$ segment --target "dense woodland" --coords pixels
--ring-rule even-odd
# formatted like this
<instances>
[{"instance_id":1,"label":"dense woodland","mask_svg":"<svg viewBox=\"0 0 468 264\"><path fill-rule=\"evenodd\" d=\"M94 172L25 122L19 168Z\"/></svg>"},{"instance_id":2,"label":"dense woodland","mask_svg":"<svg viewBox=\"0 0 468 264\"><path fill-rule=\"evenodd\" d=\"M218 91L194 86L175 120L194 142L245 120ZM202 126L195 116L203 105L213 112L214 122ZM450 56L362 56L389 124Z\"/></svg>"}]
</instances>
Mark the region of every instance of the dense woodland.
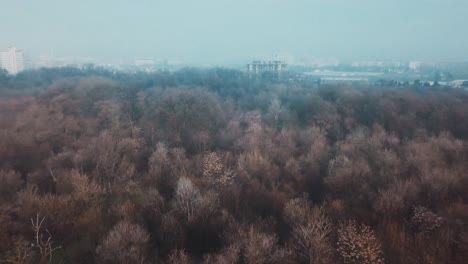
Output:
<instances>
[{"instance_id":1,"label":"dense woodland","mask_svg":"<svg viewBox=\"0 0 468 264\"><path fill-rule=\"evenodd\" d=\"M252 78L239 71L223 69L188 69L172 72L125 74L90 67L85 69L64 68L27 71L13 77L0 72L0 263L282 263L466 263L468 256L468 92L427 87L402 88L386 87L336 87L287 82L267 76Z\"/></svg>"}]
</instances>

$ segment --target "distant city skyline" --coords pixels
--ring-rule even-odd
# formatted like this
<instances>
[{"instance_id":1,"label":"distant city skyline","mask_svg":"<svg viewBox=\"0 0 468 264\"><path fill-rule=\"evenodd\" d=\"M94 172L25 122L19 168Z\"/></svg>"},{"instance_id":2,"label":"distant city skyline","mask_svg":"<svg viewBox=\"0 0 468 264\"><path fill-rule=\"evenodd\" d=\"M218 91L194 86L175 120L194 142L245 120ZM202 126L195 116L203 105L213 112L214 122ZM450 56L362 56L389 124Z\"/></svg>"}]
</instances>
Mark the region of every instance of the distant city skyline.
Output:
<instances>
[{"instance_id":1,"label":"distant city skyline","mask_svg":"<svg viewBox=\"0 0 468 264\"><path fill-rule=\"evenodd\" d=\"M91 64L102 67L119 68L123 67L128 69L128 67L151 69L151 70L166 69L169 67L173 69L179 69L186 66L191 67L225 67L239 69L244 69L247 63L249 65L256 61L260 62L277 61L293 66L300 66L316 68L340 66L382 68L394 68L405 67L411 70L417 70L423 65L432 67L440 64L437 62L428 62L413 60L408 61L388 60L354 60L344 61L335 57L321 58L306 56L298 58L291 54L287 53L279 53L270 55L264 54L253 56L246 60L235 63L229 62L220 63L192 62L152 57L137 57L128 59L116 58L112 62L100 61L90 57L78 57L74 56L64 57L55 57L48 54L43 54L39 56L25 56L25 51L14 46L4 49L0 48L1 55L0 68L7 69L8 72L15 74L25 69L29 69L42 67L85 66ZM463 63L468 63L468 61L460 61Z\"/></svg>"},{"instance_id":2,"label":"distant city skyline","mask_svg":"<svg viewBox=\"0 0 468 264\"><path fill-rule=\"evenodd\" d=\"M269 54L263 53L249 56L245 56L245 59L240 59L234 62L230 61L226 61L225 64L244 64L255 60L268 61L280 60L295 65L311 65L318 64L331 65L348 64L356 66L376 66L380 64L383 65L393 65L413 63L423 63L468 62L468 60L448 60L442 61L406 60L384 59L341 59L335 56L325 57L320 57L308 55L300 56L296 56L287 52ZM78 56L72 54L68 56L58 56L53 53L43 52L39 54L34 54L15 45L9 45L8 47L4 46L0 46L0 51L5 51L13 47L21 51L27 59L24 59L36 63L47 60L54 61L66 61L76 63L93 63L104 64L109 63L114 64L138 64L142 61L152 61L157 64L157 63L166 62L178 64L210 64L209 62L203 61L196 61L180 60L172 58L151 56L135 56L123 55L120 57L114 57L108 60L100 60L96 58L87 56Z\"/></svg>"},{"instance_id":3,"label":"distant city skyline","mask_svg":"<svg viewBox=\"0 0 468 264\"><path fill-rule=\"evenodd\" d=\"M0 47L15 45L25 50L32 56L48 54L54 57L90 57L100 62L111 62L115 60L131 60L145 57L178 60L190 63L202 63L225 64L246 62L261 54L289 53L296 57L337 58L342 61L370 60L423 61L468 61L468 35L464 33L468 1L460 0L416 0L412 1L394 0L303 0L291 1L269 0L249 1L245 0L155 1L144 0L140 1L119 0L83 1L44 0L40 1L10 1L0 0L2 8L0 19Z\"/></svg>"}]
</instances>

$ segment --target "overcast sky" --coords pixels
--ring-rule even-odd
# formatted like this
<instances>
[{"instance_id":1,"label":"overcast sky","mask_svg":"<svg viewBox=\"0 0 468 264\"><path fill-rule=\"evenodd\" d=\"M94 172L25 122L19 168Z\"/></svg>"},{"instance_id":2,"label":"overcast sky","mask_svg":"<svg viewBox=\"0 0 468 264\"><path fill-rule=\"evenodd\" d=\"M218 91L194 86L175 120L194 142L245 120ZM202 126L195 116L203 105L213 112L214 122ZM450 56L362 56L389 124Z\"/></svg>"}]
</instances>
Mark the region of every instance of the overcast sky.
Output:
<instances>
[{"instance_id":1,"label":"overcast sky","mask_svg":"<svg viewBox=\"0 0 468 264\"><path fill-rule=\"evenodd\" d=\"M344 60L375 60L468 61L468 0L166 0L0 0L0 49L12 44L24 49L29 55L51 54L55 56L92 57L102 61L111 61L141 57L175 59L188 62L223 63L243 62L261 54L292 53L296 58L307 57L325 58L334 57Z\"/></svg>"}]
</instances>

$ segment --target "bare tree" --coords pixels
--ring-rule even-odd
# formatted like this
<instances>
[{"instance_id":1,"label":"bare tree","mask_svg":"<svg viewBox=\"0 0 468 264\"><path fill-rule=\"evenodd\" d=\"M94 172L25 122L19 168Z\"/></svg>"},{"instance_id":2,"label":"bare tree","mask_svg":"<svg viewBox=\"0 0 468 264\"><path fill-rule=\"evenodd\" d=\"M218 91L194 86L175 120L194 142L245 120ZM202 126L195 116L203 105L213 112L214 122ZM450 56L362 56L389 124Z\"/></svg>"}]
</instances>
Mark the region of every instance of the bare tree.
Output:
<instances>
[{"instance_id":1,"label":"bare tree","mask_svg":"<svg viewBox=\"0 0 468 264\"><path fill-rule=\"evenodd\" d=\"M52 263L53 252L60 248L60 246L53 246L53 242L52 237L49 231L45 229L47 236L44 235L42 226L45 219L45 217L41 218L40 219L39 214L36 214L36 218L31 220L32 228L35 235L35 239L32 245L35 249L36 248L39 254L39 259L40 263Z\"/></svg>"},{"instance_id":2,"label":"bare tree","mask_svg":"<svg viewBox=\"0 0 468 264\"><path fill-rule=\"evenodd\" d=\"M108 233L96 250L100 263L124 264L131 263L145 263L146 259L146 251L149 240L149 235L146 230L145 230L138 225L125 221L121 221Z\"/></svg>"},{"instance_id":3,"label":"bare tree","mask_svg":"<svg viewBox=\"0 0 468 264\"><path fill-rule=\"evenodd\" d=\"M196 208L197 208L200 201L201 196L199 191L197 187L193 185L190 179L185 177L181 177L178 181L175 196L176 201L179 209L183 214L185 216L186 220L190 221L194 219L195 215Z\"/></svg>"},{"instance_id":4,"label":"bare tree","mask_svg":"<svg viewBox=\"0 0 468 264\"><path fill-rule=\"evenodd\" d=\"M308 261L308 263L317 263L315 264L324 263L331 263L331 256L332 248L330 244L328 236L331 231L331 226L326 219L318 219L318 221L310 223L306 225L299 225L295 227L292 233L293 241L293 246L295 253L299 255L301 259Z\"/></svg>"},{"instance_id":5,"label":"bare tree","mask_svg":"<svg viewBox=\"0 0 468 264\"><path fill-rule=\"evenodd\" d=\"M192 262L191 258L190 257L185 251L186 250L174 250L169 256L169 258L167 262L167 264L191 264Z\"/></svg>"},{"instance_id":6,"label":"bare tree","mask_svg":"<svg viewBox=\"0 0 468 264\"><path fill-rule=\"evenodd\" d=\"M213 191L209 191L202 195L197 187L193 185L190 179L185 177L181 177L178 181L176 191L175 198L177 206L180 211L184 216L185 219L189 222L197 218L201 218L205 219L215 213L219 208L219 203L217 194Z\"/></svg>"},{"instance_id":7,"label":"bare tree","mask_svg":"<svg viewBox=\"0 0 468 264\"><path fill-rule=\"evenodd\" d=\"M322 208L312 207L305 197L291 200L285 205L284 213L286 220L292 227L292 232L291 245L294 252L301 262L316 263L332 263L332 248L329 236L332 230L332 224L323 212Z\"/></svg>"},{"instance_id":8,"label":"bare tree","mask_svg":"<svg viewBox=\"0 0 468 264\"><path fill-rule=\"evenodd\" d=\"M168 149L167 148L165 144L161 142L158 142L155 150L151 156L149 160L149 173L150 173L152 177L156 177L156 178L160 177L165 170L166 170L169 165Z\"/></svg>"},{"instance_id":9,"label":"bare tree","mask_svg":"<svg viewBox=\"0 0 468 264\"><path fill-rule=\"evenodd\" d=\"M22 238L14 242L14 247L7 252L6 257L2 260L0 260L0 263L6 262L4 263L23 264L27 264L32 263L33 255L33 245L27 241L26 241Z\"/></svg>"},{"instance_id":10,"label":"bare tree","mask_svg":"<svg viewBox=\"0 0 468 264\"><path fill-rule=\"evenodd\" d=\"M266 264L275 263L289 263L290 257L289 251L282 248L278 247L277 243L278 241L276 235L262 232L260 232L256 226L249 226L243 227L239 226L237 230L229 238L229 244L225 249L222 256L213 257L206 259L205 263L262 263Z\"/></svg>"}]
</instances>

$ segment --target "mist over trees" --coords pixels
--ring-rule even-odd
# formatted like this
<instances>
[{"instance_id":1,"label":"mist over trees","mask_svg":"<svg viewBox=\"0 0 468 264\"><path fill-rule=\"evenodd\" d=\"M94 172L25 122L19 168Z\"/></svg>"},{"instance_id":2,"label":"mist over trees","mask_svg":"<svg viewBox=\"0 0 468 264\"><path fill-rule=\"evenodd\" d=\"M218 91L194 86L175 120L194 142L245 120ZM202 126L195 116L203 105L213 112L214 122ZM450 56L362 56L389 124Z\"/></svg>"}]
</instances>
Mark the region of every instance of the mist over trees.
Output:
<instances>
[{"instance_id":1,"label":"mist over trees","mask_svg":"<svg viewBox=\"0 0 468 264\"><path fill-rule=\"evenodd\" d=\"M468 257L468 94L457 90L441 90L436 87L420 88L314 86L304 82L293 82L267 77L253 78L241 72L225 69L202 70L190 68L174 72L144 73L122 73L89 67L84 69L69 68L26 71L12 77L0 71L0 262L11 263L358 263L463 263Z\"/></svg>"}]
</instances>

